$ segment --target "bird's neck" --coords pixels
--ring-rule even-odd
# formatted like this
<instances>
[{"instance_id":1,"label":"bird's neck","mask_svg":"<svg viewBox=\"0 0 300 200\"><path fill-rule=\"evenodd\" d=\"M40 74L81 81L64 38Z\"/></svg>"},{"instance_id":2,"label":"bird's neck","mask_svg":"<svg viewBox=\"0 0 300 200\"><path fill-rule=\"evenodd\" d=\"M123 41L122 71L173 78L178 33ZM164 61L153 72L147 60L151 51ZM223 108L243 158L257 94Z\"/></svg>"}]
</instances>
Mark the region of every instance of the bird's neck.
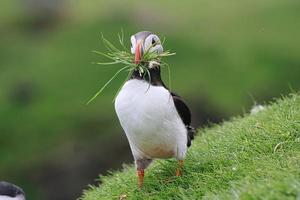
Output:
<instances>
[{"instance_id":1,"label":"bird's neck","mask_svg":"<svg viewBox=\"0 0 300 200\"><path fill-rule=\"evenodd\" d=\"M134 70L132 74L130 79L133 79L144 80L148 82L150 81L150 84L156 86L164 86L165 88L165 85L162 80L161 77L161 71L159 66L149 69L148 67L149 73L149 75L147 72L141 73L137 70ZM149 76L150 73L150 78Z\"/></svg>"}]
</instances>

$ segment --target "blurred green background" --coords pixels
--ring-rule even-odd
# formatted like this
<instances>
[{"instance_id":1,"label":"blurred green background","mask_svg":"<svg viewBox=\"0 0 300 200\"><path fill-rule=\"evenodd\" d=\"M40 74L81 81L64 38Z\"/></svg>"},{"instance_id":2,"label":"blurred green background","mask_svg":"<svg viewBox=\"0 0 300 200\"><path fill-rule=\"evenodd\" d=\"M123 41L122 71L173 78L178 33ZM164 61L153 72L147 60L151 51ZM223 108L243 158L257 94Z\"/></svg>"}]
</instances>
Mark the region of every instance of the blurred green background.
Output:
<instances>
[{"instance_id":1,"label":"blurred green background","mask_svg":"<svg viewBox=\"0 0 300 200\"><path fill-rule=\"evenodd\" d=\"M255 102L262 103L300 88L300 1L293 0L213 1L208 0L192 1L138 1L54 0L1 0L0 5L0 168L0 179L12 182L22 186L31 200L65 200L78 198L88 184L93 184L99 173L104 174L109 170L121 168L123 163L132 163L129 147L116 117L112 100L114 95L126 74L122 74L107 90L90 105L84 105L94 93L116 72L117 68L105 68L90 63L105 60L90 51L95 50L104 50L100 37L100 33L117 45L117 34L123 28L129 46L130 35L142 30L148 30L166 37L164 49L172 49L177 55L166 59L172 69L172 88L183 97L192 109L195 127L202 126L210 122L217 122L248 111ZM168 74L164 70L164 78Z\"/></svg>"}]
</instances>

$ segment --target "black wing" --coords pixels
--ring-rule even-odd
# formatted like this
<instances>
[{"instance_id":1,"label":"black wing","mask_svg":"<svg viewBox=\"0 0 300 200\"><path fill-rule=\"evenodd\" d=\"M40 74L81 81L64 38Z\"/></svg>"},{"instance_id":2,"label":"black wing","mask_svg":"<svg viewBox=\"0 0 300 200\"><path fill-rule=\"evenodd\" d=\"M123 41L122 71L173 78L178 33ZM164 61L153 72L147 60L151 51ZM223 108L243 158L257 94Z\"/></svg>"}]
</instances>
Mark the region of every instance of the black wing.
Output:
<instances>
[{"instance_id":1,"label":"black wing","mask_svg":"<svg viewBox=\"0 0 300 200\"><path fill-rule=\"evenodd\" d=\"M181 97L176 94L172 92L171 93L172 97L177 111L182 120L185 125L187 129L188 134L187 136L188 140L187 145L188 147L191 146L191 140L195 139L194 138L195 130L191 125L191 113L189 108L188 107L181 98Z\"/></svg>"}]
</instances>

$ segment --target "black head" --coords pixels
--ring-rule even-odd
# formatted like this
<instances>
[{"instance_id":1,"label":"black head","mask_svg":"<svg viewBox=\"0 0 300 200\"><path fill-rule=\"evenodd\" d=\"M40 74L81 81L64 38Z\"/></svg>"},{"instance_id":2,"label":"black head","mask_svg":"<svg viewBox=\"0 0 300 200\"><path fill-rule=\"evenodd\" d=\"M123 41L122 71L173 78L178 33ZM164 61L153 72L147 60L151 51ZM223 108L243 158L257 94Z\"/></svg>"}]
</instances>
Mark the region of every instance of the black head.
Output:
<instances>
[{"instance_id":1,"label":"black head","mask_svg":"<svg viewBox=\"0 0 300 200\"><path fill-rule=\"evenodd\" d=\"M15 185L4 181L0 181L0 198L1 200L1 196L6 196L11 198L15 198L17 200L25 200L25 194L23 190L19 187Z\"/></svg>"},{"instance_id":2,"label":"black head","mask_svg":"<svg viewBox=\"0 0 300 200\"><path fill-rule=\"evenodd\" d=\"M163 48L160 40L158 36L148 31L141 31L131 36L131 53L134 54L135 54L135 63L138 64L139 64L141 60L144 53L148 51L151 52L163 53Z\"/></svg>"}]
</instances>

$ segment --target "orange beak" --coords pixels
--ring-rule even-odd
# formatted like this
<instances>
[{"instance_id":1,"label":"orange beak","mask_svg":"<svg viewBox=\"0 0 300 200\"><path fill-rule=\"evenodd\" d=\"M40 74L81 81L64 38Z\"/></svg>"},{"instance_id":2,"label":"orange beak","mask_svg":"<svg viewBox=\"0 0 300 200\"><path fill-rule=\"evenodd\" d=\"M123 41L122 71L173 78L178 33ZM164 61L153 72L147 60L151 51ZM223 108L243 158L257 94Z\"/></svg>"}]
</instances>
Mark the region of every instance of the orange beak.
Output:
<instances>
[{"instance_id":1,"label":"orange beak","mask_svg":"<svg viewBox=\"0 0 300 200\"><path fill-rule=\"evenodd\" d=\"M136 47L135 56L135 64L140 64L142 55L142 51L141 46L142 48L142 43L140 42L138 42Z\"/></svg>"}]
</instances>

